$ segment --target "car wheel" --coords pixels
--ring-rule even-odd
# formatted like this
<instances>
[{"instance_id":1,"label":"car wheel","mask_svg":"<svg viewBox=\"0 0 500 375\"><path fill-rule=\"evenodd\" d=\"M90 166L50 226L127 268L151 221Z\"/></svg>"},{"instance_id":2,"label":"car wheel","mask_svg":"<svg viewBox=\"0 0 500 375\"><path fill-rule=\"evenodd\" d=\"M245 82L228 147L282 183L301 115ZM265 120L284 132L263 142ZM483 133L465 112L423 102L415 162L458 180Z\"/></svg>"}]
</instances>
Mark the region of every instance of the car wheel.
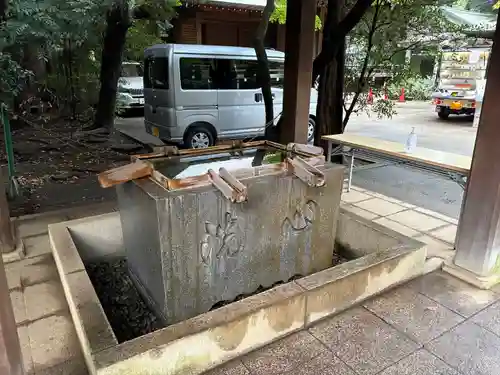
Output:
<instances>
[{"instance_id":1,"label":"car wheel","mask_svg":"<svg viewBox=\"0 0 500 375\"><path fill-rule=\"evenodd\" d=\"M314 141L314 136L315 128L316 124L314 118L310 117L309 116L308 124L307 139L308 143L313 143Z\"/></svg>"},{"instance_id":2,"label":"car wheel","mask_svg":"<svg viewBox=\"0 0 500 375\"><path fill-rule=\"evenodd\" d=\"M214 136L210 130L206 128L201 126L196 126L198 127L191 128L187 133L185 137L185 146L189 148L197 149L202 148L206 148L214 145L215 144L214 140Z\"/></svg>"}]
</instances>

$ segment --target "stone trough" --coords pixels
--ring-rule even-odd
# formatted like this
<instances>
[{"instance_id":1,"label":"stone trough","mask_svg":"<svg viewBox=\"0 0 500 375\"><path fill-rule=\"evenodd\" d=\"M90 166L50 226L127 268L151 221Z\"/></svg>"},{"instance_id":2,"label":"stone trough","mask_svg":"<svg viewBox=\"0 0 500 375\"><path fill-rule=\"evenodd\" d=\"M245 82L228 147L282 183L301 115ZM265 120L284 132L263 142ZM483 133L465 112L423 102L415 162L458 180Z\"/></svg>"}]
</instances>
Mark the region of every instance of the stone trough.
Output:
<instances>
[{"instance_id":1,"label":"stone trough","mask_svg":"<svg viewBox=\"0 0 500 375\"><path fill-rule=\"evenodd\" d=\"M296 331L303 329L387 289L423 273L427 249L424 244L340 209L336 237L336 250L351 260L341 264L281 285L125 342L118 342L85 268L85 263L99 259L108 259L125 256L120 214L118 212L49 225L49 234L54 257L90 374L109 375L190 375L199 374Z\"/></svg>"}]
</instances>

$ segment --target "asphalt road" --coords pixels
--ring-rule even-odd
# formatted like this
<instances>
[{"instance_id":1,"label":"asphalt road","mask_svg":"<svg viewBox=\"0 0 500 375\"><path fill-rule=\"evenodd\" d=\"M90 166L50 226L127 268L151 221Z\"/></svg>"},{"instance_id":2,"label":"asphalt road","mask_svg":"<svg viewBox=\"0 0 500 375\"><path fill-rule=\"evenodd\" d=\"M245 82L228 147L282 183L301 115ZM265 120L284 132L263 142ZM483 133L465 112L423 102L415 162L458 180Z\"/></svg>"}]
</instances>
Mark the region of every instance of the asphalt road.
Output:
<instances>
[{"instance_id":1,"label":"asphalt road","mask_svg":"<svg viewBox=\"0 0 500 375\"><path fill-rule=\"evenodd\" d=\"M404 143L414 126L418 139L418 146L454 153L472 156L476 133L476 129L472 128L472 120L465 117L452 117L447 121L439 120L431 103L417 102L399 103L396 107L397 113L392 119L377 119L375 115L362 114L358 116L352 116L345 132ZM432 173L419 170L409 167L391 165L382 167L364 168L355 172L353 176L353 183L359 186L442 213L448 216L458 218L462 201L463 189L457 184L449 179ZM155 140L143 131L144 127L142 117L117 118L116 126L142 141L148 143Z\"/></svg>"},{"instance_id":2,"label":"asphalt road","mask_svg":"<svg viewBox=\"0 0 500 375\"><path fill-rule=\"evenodd\" d=\"M356 134L398 142L404 143L413 126L418 138L418 146L454 153L472 156L477 129L473 128L471 119L464 117L452 117L447 121L439 120L432 105L427 103L407 103L398 105L397 110L398 114L391 119L380 120L364 114L353 118L347 126L346 132ZM463 189L456 183L445 177L409 167L389 165L382 167L359 170L353 174L353 184L420 206L436 211L451 217L458 218L460 211L463 194Z\"/></svg>"}]
</instances>

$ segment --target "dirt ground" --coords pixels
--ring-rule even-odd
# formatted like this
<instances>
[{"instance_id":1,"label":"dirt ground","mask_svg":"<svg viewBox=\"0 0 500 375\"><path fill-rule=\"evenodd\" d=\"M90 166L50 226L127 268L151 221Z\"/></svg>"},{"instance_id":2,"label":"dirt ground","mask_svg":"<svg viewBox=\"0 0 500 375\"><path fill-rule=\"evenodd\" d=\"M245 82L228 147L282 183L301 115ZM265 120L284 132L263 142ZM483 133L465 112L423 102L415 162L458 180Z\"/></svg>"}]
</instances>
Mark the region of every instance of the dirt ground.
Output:
<instances>
[{"instance_id":1,"label":"dirt ground","mask_svg":"<svg viewBox=\"0 0 500 375\"><path fill-rule=\"evenodd\" d=\"M111 168L129 161L130 154L148 152L145 147L117 134L109 135L82 132L82 124L78 122L58 121L46 121L24 117L11 119L16 175L20 188L20 195L10 201L11 216L16 216L37 213L75 205L115 199L115 189L102 189L97 182L97 174ZM3 131L1 137L0 158L3 180L7 183L7 161Z\"/></svg>"}]
</instances>

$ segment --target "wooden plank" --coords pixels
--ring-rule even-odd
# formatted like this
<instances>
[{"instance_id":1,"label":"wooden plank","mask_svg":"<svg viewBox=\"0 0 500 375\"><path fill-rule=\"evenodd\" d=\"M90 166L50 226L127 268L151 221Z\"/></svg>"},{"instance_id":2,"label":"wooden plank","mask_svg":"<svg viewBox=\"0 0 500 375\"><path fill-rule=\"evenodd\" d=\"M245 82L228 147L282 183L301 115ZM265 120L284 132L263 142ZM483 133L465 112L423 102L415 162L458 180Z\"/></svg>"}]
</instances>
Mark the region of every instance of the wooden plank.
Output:
<instances>
[{"instance_id":1,"label":"wooden plank","mask_svg":"<svg viewBox=\"0 0 500 375\"><path fill-rule=\"evenodd\" d=\"M367 150L403 160L416 162L435 167L451 172L455 172L468 175L470 169L472 158L467 156L429 149L422 147L416 147L412 153L407 153L404 151L405 145L402 143L394 142L373 138L350 134L342 134L338 135L326 135L321 138L331 141L335 144L348 146L354 148Z\"/></svg>"},{"instance_id":2,"label":"wooden plank","mask_svg":"<svg viewBox=\"0 0 500 375\"><path fill-rule=\"evenodd\" d=\"M129 181L150 176L153 172L153 169L151 165L144 162L138 160L136 162L125 165L103 172L98 175L98 179L101 187L106 188L114 186Z\"/></svg>"}]
</instances>

